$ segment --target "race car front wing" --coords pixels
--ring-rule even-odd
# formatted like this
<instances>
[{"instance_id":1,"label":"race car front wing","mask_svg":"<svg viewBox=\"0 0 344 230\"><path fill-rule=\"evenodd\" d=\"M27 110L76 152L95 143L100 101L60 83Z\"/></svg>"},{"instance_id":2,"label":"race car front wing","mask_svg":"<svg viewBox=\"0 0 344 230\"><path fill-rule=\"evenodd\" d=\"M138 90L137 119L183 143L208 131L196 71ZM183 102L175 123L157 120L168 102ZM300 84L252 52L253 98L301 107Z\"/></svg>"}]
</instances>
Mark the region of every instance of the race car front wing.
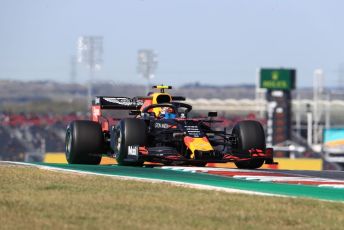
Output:
<instances>
[{"instance_id":1,"label":"race car front wing","mask_svg":"<svg viewBox=\"0 0 344 230\"><path fill-rule=\"evenodd\" d=\"M148 161L164 163L171 162L177 162L182 164L202 162L211 163L221 163L232 162L247 161L255 159L264 159L265 164L277 164L273 158L273 149L268 147L265 151L258 149L251 149L246 153L230 152L232 153L222 153L216 150L212 153L207 153L203 152L203 155L197 153L193 159L188 158L177 152L174 148L170 147L152 147L148 148L135 146L136 147L131 147L131 154L128 154L128 160L136 160L140 159L144 161ZM133 154L133 149L137 149L137 154Z\"/></svg>"}]
</instances>

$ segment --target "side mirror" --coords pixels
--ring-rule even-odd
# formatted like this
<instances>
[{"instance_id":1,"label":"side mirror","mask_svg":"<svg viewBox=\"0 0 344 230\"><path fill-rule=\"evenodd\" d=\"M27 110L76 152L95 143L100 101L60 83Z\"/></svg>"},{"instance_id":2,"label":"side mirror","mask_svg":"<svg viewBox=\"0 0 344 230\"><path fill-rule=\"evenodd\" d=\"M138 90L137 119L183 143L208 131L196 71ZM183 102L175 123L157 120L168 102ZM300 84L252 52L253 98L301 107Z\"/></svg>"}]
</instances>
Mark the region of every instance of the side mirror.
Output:
<instances>
[{"instance_id":1,"label":"side mirror","mask_svg":"<svg viewBox=\"0 0 344 230\"><path fill-rule=\"evenodd\" d=\"M208 112L208 117L217 117L218 113L217 115L217 112Z\"/></svg>"},{"instance_id":2,"label":"side mirror","mask_svg":"<svg viewBox=\"0 0 344 230\"><path fill-rule=\"evenodd\" d=\"M185 108L179 108L177 109L178 115L180 118L187 118L186 110L188 109Z\"/></svg>"},{"instance_id":3,"label":"side mirror","mask_svg":"<svg viewBox=\"0 0 344 230\"><path fill-rule=\"evenodd\" d=\"M181 107L177 109L177 111L179 114L182 113L186 113L186 110L188 109Z\"/></svg>"}]
</instances>

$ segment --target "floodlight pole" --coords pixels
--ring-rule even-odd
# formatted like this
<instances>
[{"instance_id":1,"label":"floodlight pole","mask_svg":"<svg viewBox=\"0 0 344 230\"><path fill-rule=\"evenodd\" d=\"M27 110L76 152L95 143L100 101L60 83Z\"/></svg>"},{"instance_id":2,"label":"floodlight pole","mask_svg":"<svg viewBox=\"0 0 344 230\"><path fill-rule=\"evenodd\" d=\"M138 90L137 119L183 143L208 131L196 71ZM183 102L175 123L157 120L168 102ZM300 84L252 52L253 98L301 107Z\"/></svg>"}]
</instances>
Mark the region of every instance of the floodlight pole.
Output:
<instances>
[{"instance_id":1,"label":"floodlight pole","mask_svg":"<svg viewBox=\"0 0 344 230\"><path fill-rule=\"evenodd\" d=\"M147 88L146 93L147 95L150 91L151 93L151 82L149 78L147 80Z\"/></svg>"},{"instance_id":2,"label":"floodlight pole","mask_svg":"<svg viewBox=\"0 0 344 230\"><path fill-rule=\"evenodd\" d=\"M76 60L76 56L74 55L72 55L70 59L70 83L73 84L76 82L77 75Z\"/></svg>"},{"instance_id":3,"label":"floodlight pole","mask_svg":"<svg viewBox=\"0 0 344 230\"><path fill-rule=\"evenodd\" d=\"M87 93L88 103L87 102L88 111L89 111L92 105L92 94L93 82L95 66L95 58L94 53L95 55L94 48L95 48L94 45L95 40L94 37L89 37L89 48L88 57L89 73L89 77Z\"/></svg>"},{"instance_id":4,"label":"floodlight pole","mask_svg":"<svg viewBox=\"0 0 344 230\"><path fill-rule=\"evenodd\" d=\"M312 105L308 104L307 105L307 142L309 146L310 147L311 147L313 143L312 139L313 139L312 129L313 117L310 106Z\"/></svg>"},{"instance_id":5,"label":"floodlight pole","mask_svg":"<svg viewBox=\"0 0 344 230\"><path fill-rule=\"evenodd\" d=\"M92 105L92 92L93 86L94 72L95 72L93 68L90 68L89 76L89 80L87 86L87 95L88 101L87 105L88 109L90 109Z\"/></svg>"},{"instance_id":6,"label":"floodlight pole","mask_svg":"<svg viewBox=\"0 0 344 230\"><path fill-rule=\"evenodd\" d=\"M297 97L296 95L297 108L295 112L296 128L296 133L297 131L298 136L301 136L301 108L300 91L298 90L296 91Z\"/></svg>"},{"instance_id":7,"label":"floodlight pole","mask_svg":"<svg viewBox=\"0 0 344 230\"><path fill-rule=\"evenodd\" d=\"M319 141L319 136L320 132L319 127L319 123L323 112L319 102L321 101L323 93L323 80L324 76L323 71L322 69L317 69L314 71L314 75L313 82L314 80L313 87L313 121L314 119L313 128L313 143L318 145Z\"/></svg>"},{"instance_id":8,"label":"floodlight pole","mask_svg":"<svg viewBox=\"0 0 344 230\"><path fill-rule=\"evenodd\" d=\"M327 93L326 98L326 102L325 117L325 128L328 129L330 128L331 124L331 106L330 108L331 97L330 93Z\"/></svg>"},{"instance_id":9,"label":"floodlight pole","mask_svg":"<svg viewBox=\"0 0 344 230\"><path fill-rule=\"evenodd\" d=\"M89 111L90 108L92 104L92 96L93 82L96 70L99 69L102 63L103 43L103 37L97 36L83 36L79 38L78 43L78 62L86 64L89 69L89 79L87 83L87 110Z\"/></svg>"},{"instance_id":10,"label":"floodlight pole","mask_svg":"<svg viewBox=\"0 0 344 230\"><path fill-rule=\"evenodd\" d=\"M137 70L138 74L147 80L147 93L149 93L151 89L150 90L151 84L151 79L153 79L155 75L154 74L157 67L158 62L157 60L157 56L154 50L147 49L143 49L138 51L138 54L137 59L138 63Z\"/></svg>"}]
</instances>

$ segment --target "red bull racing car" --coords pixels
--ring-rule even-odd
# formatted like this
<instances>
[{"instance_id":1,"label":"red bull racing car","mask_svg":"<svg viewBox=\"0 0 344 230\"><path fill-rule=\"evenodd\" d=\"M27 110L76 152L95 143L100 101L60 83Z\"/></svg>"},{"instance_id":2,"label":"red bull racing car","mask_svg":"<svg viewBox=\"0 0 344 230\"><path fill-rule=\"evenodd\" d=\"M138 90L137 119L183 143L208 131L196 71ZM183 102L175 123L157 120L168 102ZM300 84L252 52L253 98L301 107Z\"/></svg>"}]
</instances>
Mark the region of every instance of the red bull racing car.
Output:
<instances>
[{"instance_id":1,"label":"red bull racing car","mask_svg":"<svg viewBox=\"0 0 344 230\"><path fill-rule=\"evenodd\" d=\"M103 155L107 155L115 158L119 165L132 166L142 166L146 161L168 165L183 165L204 166L208 163L217 163L234 162L238 168L253 169L259 168L264 164L274 164L273 157L273 150L266 147L264 130L259 122L251 120L239 121L229 133L225 130L214 130L211 124L222 121L215 119L217 112L209 112L207 118L188 118L192 106L183 102L186 98L178 96L172 96L164 91L173 87L161 85L152 87L158 91L145 97L137 97L133 98L97 96L93 102L91 120L80 120L74 121L67 126L65 154L69 164L99 164ZM129 110L128 118L118 120L103 116L104 110Z\"/></svg>"}]
</instances>

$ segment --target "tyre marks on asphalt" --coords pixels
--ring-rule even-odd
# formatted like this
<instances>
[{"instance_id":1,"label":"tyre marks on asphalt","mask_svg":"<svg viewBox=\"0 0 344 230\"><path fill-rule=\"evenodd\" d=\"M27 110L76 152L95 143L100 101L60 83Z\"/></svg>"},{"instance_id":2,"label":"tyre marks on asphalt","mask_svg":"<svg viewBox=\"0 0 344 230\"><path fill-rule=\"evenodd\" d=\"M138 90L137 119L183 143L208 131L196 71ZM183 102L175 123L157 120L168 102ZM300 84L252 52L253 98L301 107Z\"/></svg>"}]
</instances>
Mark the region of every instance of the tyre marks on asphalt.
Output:
<instances>
[{"instance_id":1,"label":"tyre marks on asphalt","mask_svg":"<svg viewBox=\"0 0 344 230\"><path fill-rule=\"evenodd\" d=\"M308 176L287 174L276 172L271 172L255 170L226 169L224 168L212 168L190 167L171 167L163 166L162 169L176 170L185 171L195 173L203 173L220 176L229 177L237 179L250 180L263 182L282 183L287 184L302 185L306 185L322 187L330 187L335 188L344 189L344 180L338 180L322 178Z\"/></svg>"}]
</instances>

